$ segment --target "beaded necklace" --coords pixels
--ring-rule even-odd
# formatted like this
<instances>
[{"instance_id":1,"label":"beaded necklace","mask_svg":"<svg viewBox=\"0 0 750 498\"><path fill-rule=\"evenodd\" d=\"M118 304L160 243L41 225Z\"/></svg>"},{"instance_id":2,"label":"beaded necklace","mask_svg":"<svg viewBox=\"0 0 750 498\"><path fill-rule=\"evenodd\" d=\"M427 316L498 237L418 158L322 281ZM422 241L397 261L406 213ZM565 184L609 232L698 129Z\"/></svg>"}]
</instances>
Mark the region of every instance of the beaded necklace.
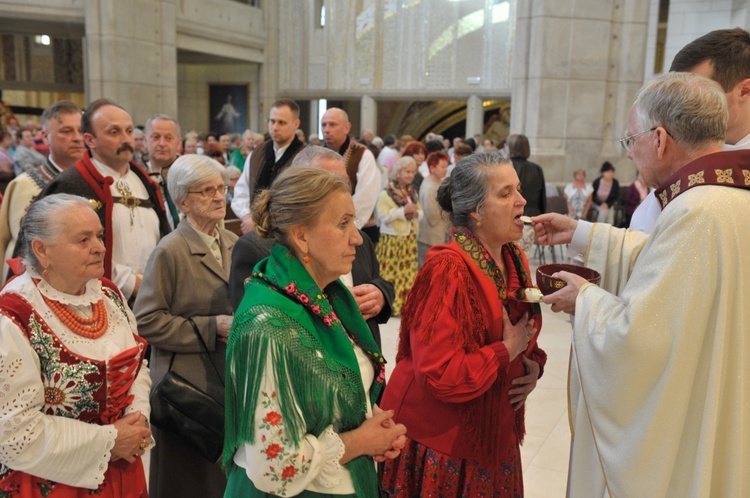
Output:
<instances>
[{"instance_id":1,"label":"beaded necklace","mask_svg":"<svg viewBox=\"0 0 750 498\"><path fill-rule=\"evenodd\" d=\"M101 299L92 305L92 316L89 318L82 317L73 311L70 307L66 305L48 298L42 295L45 302L59 319L73 332L83 337L91 339L96 339L104 335L108 328L108 318L104 304L103 299Z\"/></svg>"},{"instance_id":2,"label":"beaded necklace","mask_svg":"<svg viewBox=\"0 0 750 498\"><path fill-rule=\"evenodd\" d=\"M470 230L464 227L450 229L449 235L471 258L476 264L480 271L494 281L498 291L498 298L503 302L507 297L507 286L501 270L487 250ZM517 275L520 281L521 287L533 287L533 282L525 267L522 249L514 242L503 245L502 252L507 252L510 256ZM531 306L531 313L536 314L542 313L540 304L536 303Z\"/></svg>"}]
</instances>

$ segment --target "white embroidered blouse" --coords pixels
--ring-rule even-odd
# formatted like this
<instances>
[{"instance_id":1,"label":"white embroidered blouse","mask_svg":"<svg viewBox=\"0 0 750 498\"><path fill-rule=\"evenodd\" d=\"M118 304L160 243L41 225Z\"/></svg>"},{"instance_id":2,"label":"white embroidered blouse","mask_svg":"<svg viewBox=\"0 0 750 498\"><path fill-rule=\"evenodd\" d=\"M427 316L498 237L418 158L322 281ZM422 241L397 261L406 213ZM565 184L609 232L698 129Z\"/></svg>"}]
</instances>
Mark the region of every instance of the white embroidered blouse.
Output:
<instances>
[{"instance_id":1,"label":"white embroidered blouse","mask_svg":"<svg viewBox=\"0 0 750 498\"><path fill-rule=\"evenodd\" d=\"M22 329L8 316L0 313L0 446L0 462L8 468L73 486L94 489L103 482L117 434L113 425L98 425L63 416L47 415L43 410L49 407L45 397L45 389L56 388L63 394L60 398L61 409L69 411L65 405L81 397L81 393L76 391L75 384L62 376L53 387L45 384L40 373L40 358ZM39 277L32 271L28 271L8 284L0 294L11 293L19 294L26 299L71 353L98 361L106 361L137 345L133 335L137 333L135 319L127 305L120 307L112 300L105 297L104 302L109 321L109 327L102 337L95 339L86 338L76 334L66 327L45 303L42 296L68 305L82 316L91 316L91 304L102 299L102 286L100 280L90 280L83 295L62 294L42 280L36 286L31 277ZM148 418L150 411L148 396L152 384L145 359L129 392L135 399L125 410L125 414L138 411ZM77 376L76 369L66 369L70 376Z\"/></svg>"},{"instance_id":2,"label":"white embroidered blouse","mask_svg":"<svg viewBox=\"0 0 750 498\"><path fill-rule=\"evenodd\" d=\"M345 446L331 425L319 435L305 435L299 438L300 446L294 446L290 437L285 436L286 430L277 399L274 366L269 352L258 405L255 412L256 440L255 444L245 443L239 447L233 458L234 463L243 468L256 488L262 491L280 496L294 496L306 490L326 494L354 494L354 485L349 471L338 463L345 452ZM372 385L375 373L371 362L359 346L353 345L364 386ZM372 416L368 391L369 387L365 387L367 398L367 418ZM297 410L302 418L301 411L298 405Z\"/></svg>"}]
</instances>

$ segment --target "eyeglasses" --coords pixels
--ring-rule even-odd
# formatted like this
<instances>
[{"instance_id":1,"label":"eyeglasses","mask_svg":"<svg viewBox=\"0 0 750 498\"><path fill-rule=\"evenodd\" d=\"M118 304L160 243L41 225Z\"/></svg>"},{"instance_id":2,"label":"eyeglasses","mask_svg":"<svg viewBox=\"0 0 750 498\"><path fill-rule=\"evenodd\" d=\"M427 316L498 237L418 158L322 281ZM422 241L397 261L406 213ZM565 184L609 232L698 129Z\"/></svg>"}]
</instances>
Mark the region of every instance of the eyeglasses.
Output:
<instances>
[{"instance_id":1,"label":"eyeglasses","mask_svg":"<svg viewBox=\"0 0 750 498\"><path fill-rule=\"evenodd\" d=\"M626 153L630 152L634 144L635 138L642 135L655 131L659 126L652 128L649 130L627 136L623 138L619 139L619 141ZM669 131L665 129L666 134L674 139L673 135Z\"/></svg>"},{"instance_id":2,"label":"eyeglasses","mask_svg":"<svg viewBox=\"0 0 750 498\"><path fill-rule=\"evenodd\" d=\"M635 138L644 134L649 133L655 131L657 127L654 127L649 130L630 135L623 138L619 139L619 141L626 153L631 151L634 144Z\"/></svg>"},{"instance_id":3,"label":"eyeglasses","mask_svg":"<svg viewBox=\"0 0 750 498\"><path fill-rule=\"evenodd\" d=\"M224 195L229 191L227 186L214 187L216 186L211 186L197 191L188 191L188 193L196 194L200 194L203 198L214 198L218 192Z\"/></svg>"}]
</instances>

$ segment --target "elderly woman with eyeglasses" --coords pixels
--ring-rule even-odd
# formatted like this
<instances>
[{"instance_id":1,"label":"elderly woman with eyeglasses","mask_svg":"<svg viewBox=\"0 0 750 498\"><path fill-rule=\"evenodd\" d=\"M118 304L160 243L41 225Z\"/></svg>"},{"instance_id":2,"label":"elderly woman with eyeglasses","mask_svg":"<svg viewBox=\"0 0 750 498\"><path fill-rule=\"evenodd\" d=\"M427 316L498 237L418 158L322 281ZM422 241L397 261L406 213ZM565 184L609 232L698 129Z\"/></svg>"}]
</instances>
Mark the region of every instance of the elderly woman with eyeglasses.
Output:
<instances>
[{"instance_id":1,"label":"elderly woman with eyeglasses","mask_svg":"<svg viewBox=\"0 0 750 498\"><path fill-rule=\"evenodd\" d=\"M168 179L168 189L176 205L185 215L175 231L162 239L149 259L134 309L140 333L152 344L151 371L154 385L165 375L174 356L172 370L202 386L208 382L208 391L222 398L223 386L214 370L214 366L224 375L226 343L232 320L228 286L231 255L237 236L217 226L226 214L226 187L221 173L224 168L217 162L205 156L185 155L177 159L171 167ZM157 496L185 496L222 497L226 482L221 466L208 460L181 439L154 427L157 444L151 460L150 492ZM206 355L190 321L195 323L211 358Z\"/></svg>"}]
</instances>

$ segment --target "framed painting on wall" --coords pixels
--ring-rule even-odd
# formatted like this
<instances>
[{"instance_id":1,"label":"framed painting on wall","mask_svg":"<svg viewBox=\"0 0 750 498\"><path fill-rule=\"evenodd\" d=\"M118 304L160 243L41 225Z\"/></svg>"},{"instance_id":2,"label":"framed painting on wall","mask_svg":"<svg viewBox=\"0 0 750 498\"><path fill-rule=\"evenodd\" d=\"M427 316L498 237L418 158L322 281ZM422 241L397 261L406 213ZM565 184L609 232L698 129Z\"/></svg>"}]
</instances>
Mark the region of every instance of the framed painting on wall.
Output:
<instances>
[{"instance_id":1,"label":"framed painting on wall","mask_svg":"<svg viewBox=\"0 0 750 498\"><path fill-rule=\"evenodd\" d=\"M249 96L250 88L248 84L209 83L209 124L208 129L215 133L221 134L228 133L243 133L248 127L248 121L250 102Z\"/></svg>"}]
</instances>

